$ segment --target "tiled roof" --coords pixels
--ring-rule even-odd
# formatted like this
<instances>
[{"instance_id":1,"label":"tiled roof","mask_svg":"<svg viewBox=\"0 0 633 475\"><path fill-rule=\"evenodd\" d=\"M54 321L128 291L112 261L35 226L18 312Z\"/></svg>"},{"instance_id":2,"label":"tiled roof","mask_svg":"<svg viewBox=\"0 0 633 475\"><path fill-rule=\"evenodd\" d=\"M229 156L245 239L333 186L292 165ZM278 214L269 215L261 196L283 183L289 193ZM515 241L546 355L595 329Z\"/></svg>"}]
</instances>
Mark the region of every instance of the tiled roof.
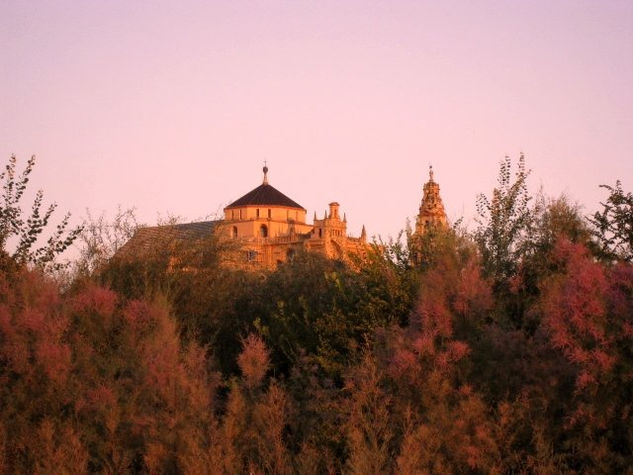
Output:
<instances>
[{"instance_id":1,"label":"tiled roof","mask_svg":"<svg viewBox=\"0 0 633 475\"><path fill-rule=\"evenodd\" d=\"M132 237L117 253L119 255L128 256L132 254L137 254L149 251L155 245L161 243L202 239L211 236L216 226L219 221L204 221L200 222L195 222L171 225L144 227L139 228Z\"/></svg>"},{"instance_id":2,"label":"tiled roof","mask_svg":"<svg viewBox=\"0 0 633 475\"><path fill-rule=\"evenodd\" d=\"M262 205L281 206L305 210L303 207L270 185L265 183L259 186L248 193L227 206L226 208L233 208L251 205Z\"/></svg>"}]
</instances>

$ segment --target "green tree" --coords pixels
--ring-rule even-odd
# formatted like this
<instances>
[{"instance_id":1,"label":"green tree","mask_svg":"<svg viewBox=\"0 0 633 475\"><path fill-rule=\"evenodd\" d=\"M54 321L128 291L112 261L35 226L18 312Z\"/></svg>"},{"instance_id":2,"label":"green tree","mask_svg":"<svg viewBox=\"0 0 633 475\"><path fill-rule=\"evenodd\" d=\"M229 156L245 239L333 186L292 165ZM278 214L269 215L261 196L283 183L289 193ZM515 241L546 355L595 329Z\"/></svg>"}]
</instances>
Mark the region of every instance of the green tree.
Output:
<instances>
[{"instance_id":1,"label":"green tree","mask_svg":"<svg viewBox=\"0 0 633 475\"><path fill-rule=\"evenodd\" d=\"M16 167L17 161L13 154L4 170L0 175L3 190L0 205L0 265L6 266L10 261L20 265L31 265L48 270L56 270L63 266L55 262L56 257L68 248L81 233L81 226L68 230L70 214L66 214L51 235L46 240L44 245L39 246L38 243L52 216L58 205L54 203L43 209L43 193L41 189L37 192L28 217L24 215L20 203L29 181L29 177L35 165L35 156L31 157L21 174L17 172ZM8 250L9 243L13 238L17 241L12 251Z\"/></svg>"},{"instance_id":2,"label":"green tree","mask_svg":"<svg viewBox=\"0 0 633 475\"><path fill-rule=\"evenodd\" d=\"M297 253L292 262L287 262L266 278L260 300L261 307L253 312L261 317L257 322L261 333L270 345L274 363L285 375L302 355L313 357L325 372L339 381L343 370L361 356L360 348L371 339L376 328L405 322L413 304L415 292L411 287L410 274L377 248L370 252L358 270L314 253L306 252Z\"/></svg>"},{"instance_id":3,"label":"green tree","mask_svg":"<svg viewBox=\"0 0 633 475\"><path fill-rule=\"evenodd\" d=\"M512 161L507 155L501 163L498 179L498 185L493 191L491 199L482 193L477 197L478 227L475 233L475 238L478 243L483 259L484 268L486 275L492 277L497 285L503 282L516 273L520 258L525 250L524 245L530 234L533 218L533 211L530 205L531 198L527 189L527 181L530 171L526 169L524 155L520 154L516 172L512 175Z\"/></svg>"},{"instance_id":4,"label":"green tree","mask_svg":"<svg viewBox=\"0 0 633 475\"><path fill-rule=\"evenodd\" d=\"M588 221L595 227L593 234L597 240L600 255L604 258L610 260L616 260L633 261L633 196L632 192L624 193L621 183L618 179L614 187L607 185L600 185L610 192L606 202L602 203L602 210L595 213Z\"/></svg>"}]
</instances>

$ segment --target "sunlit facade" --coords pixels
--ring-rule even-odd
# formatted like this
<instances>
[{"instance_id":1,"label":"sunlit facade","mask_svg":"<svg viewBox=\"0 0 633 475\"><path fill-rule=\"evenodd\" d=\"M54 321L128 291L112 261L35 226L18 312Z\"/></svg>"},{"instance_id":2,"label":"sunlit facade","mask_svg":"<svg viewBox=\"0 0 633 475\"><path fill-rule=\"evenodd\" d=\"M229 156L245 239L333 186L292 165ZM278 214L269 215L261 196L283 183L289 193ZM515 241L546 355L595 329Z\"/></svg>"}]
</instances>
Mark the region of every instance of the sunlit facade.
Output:
<instances>
[{"instance_id":1,"label":"sunlit facade","mask_svg":"<svg viewBox=\"0 0 633 475\"><path fill-rule=\"evenodd\" d=\"M231 260L234 264L272 268L289 259L301 249L320 253L329 258L347 260L351 254L362 255L367 251L368 246L364 225L359 238L348 236L346 215L340 216L340 204L332 201L322 219L318 219L315 212L312 224L306 222L306 209L270 185L268 181L268 167L263 167L264 176L262 184L224 208L224 219L219 225L218 231L222 239L232 239L237 243L235 255Z\"/></svg>"}]
</instances>

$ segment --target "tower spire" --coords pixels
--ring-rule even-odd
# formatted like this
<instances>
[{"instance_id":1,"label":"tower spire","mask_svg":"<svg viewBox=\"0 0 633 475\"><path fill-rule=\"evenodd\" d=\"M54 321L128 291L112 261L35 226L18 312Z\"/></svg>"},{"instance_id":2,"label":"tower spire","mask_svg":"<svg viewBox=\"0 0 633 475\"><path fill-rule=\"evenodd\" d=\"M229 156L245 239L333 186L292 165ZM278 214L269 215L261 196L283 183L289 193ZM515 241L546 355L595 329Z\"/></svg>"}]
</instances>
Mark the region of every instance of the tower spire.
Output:
<instances>
[{"instance_id":1,"label":"tower spire","mask_svg":"<svg viewBox=\"0 0 633 475\"><path fill-rule=\"evenodd\" d=\"M429 166L429 181L423 185L423 196L416 222L416 230L414 234L423 235L430 226L447 226L447 221L446 214L442 200L440 196L440 187L438 183L434 181L434 174L432 165Z\"/></svg>"},{"instance_id":2,"label":"tower spire","mask_svg":"<svg viewBox=\"0 0 633 475\"><path fill-rule=\"evenodd\" d=\"M267 174L268 172L267 161L264 161L263 173L264 173L263 183L264 185L268 185L268 179Z\"/></svg>"}]
</instances>

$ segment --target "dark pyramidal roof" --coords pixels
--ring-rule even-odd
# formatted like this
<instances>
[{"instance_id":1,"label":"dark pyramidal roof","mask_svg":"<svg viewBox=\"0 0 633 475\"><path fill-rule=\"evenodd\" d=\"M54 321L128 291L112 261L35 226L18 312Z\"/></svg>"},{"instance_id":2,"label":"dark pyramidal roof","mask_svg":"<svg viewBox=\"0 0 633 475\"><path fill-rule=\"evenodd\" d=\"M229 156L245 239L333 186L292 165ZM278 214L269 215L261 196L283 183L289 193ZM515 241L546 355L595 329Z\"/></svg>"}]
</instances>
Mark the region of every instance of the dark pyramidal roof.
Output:
<instances>
[{"instance_id":1,"label":"dark pyramidal roof","mask_svg":"<svg viewBox=\"0 0 633 475\"><path fill-rule=\"evenodd\" d=\"M227 206L226 208L232 208L250 205L260 205L281 206L306 210L303 207L270 185L268 184L267 173L269 168L265 167L263 168L264 176L263 184L259 186Z\"/></svg>"}]
</instances>

